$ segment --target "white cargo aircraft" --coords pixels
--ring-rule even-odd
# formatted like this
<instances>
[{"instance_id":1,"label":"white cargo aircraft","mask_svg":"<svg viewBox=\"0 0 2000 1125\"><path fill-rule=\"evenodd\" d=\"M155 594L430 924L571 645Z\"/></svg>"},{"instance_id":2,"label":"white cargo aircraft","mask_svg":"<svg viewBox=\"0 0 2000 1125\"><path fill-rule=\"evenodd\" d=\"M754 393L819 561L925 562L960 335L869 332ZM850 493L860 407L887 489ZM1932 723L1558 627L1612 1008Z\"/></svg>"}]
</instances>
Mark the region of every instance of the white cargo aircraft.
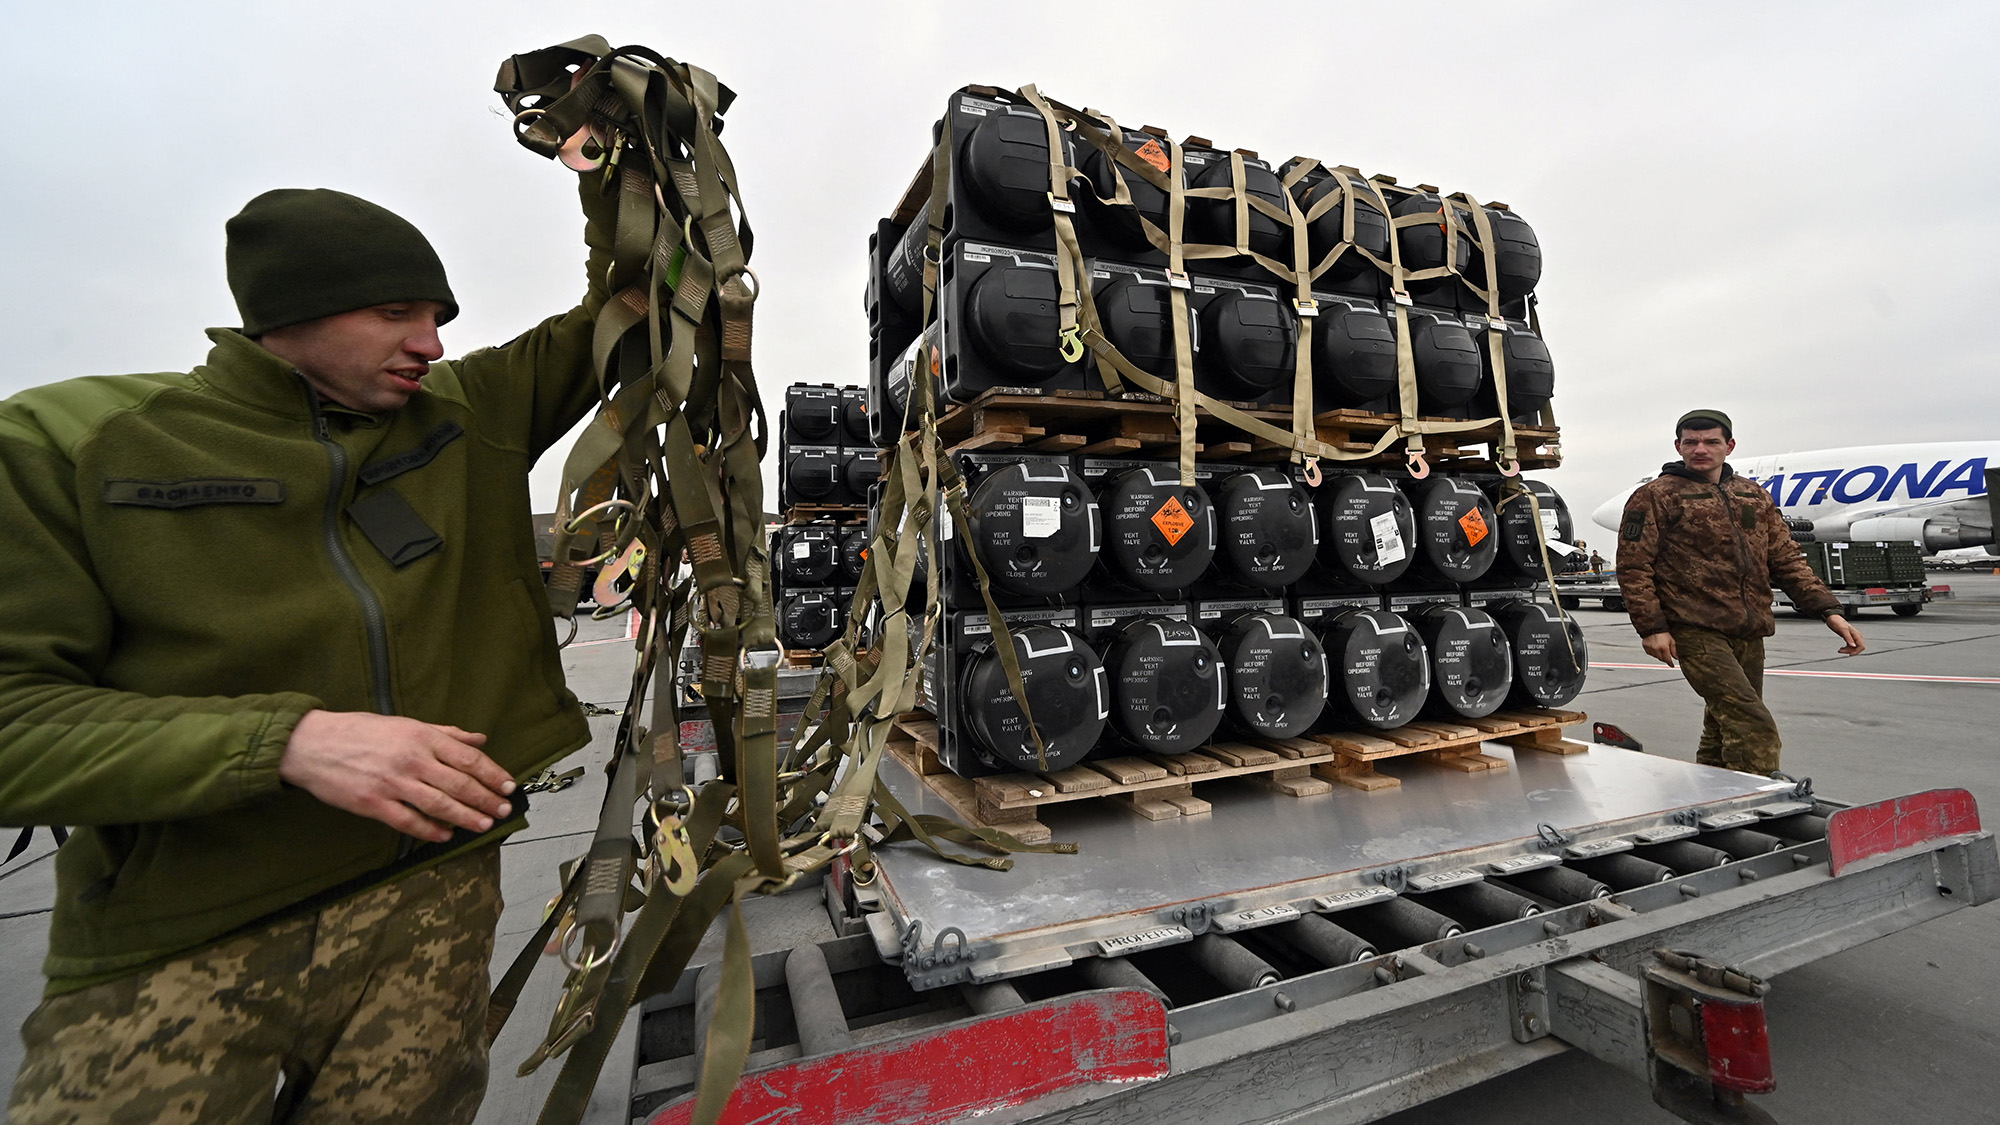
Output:
<instances>
[{"instance_id":1,"label":"white cargo aircraft","mask_svg":"<svg viewBox=\"0 0 2000 1125\"><path fill-rule=\"evenodd\" d=\"M1988 554L2000 556L1995 530L2000 514L2000 442L1945 442L1854 447L1732 459L1733 470L1765 487L1786 517L1810 524L1814 540L1844 542L1919 542L1927 555L1958 548L1984 547ZM1650 475L1593 511L1592 521L1616 532L1627 499Z\"/></svg>"}]
</instances>

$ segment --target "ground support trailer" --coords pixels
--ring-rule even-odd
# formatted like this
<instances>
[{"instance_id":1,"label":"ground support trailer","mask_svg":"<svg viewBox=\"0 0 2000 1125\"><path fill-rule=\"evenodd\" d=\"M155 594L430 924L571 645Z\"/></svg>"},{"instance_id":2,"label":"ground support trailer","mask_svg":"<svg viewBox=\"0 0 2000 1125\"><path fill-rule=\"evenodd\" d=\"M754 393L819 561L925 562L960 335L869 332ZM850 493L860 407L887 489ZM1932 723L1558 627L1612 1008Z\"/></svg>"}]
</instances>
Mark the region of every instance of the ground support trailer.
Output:
<instances>
[{"instance_id":1,"label":"ground support trailer","mask_svg":"<svg viewBox=\"0 0 2000 1125\"><path fill-rule=\"evenodd\" d=\"M1828 587L1840 601L1844 615L1852 616L1866 606L1888 606L1897 616L1916 616L1924 606L1934 601L1947 600L1954 596L1951 586L1918 584L1892 586L1848 587ZM1780 608L1794 608L1789 596L1780 591L1775 594L1775 604Z\"/></svg>"},{"instance_id":2,"label":"ground support trailer","mask_svg":"<svg viewBox=\"0 0 2000 1125\"><path fill-rule=\"evenodd\" d=\"M842 867L827 881L827 905L843 937L757 958L757 1042L728 1120L914 1124L978 1115L991 1122L1369 1121L1571 1048L1586 1051L1648 1082L1659 1102L1687 1121L1763 1120L1744 1095L1772 1086L1760 979L2000 895L2000 856L1968 793L1944 789L1851 808L1795 785L1607 747L1559 757L1491 745L1513 768L1468 774L1411 763L1398 790L1291 797L1248 784L1217 794L1211 814L1150 823L1108 803L1072 803L1050 825L1079 855L1020 855L1011 874L945 864L914 848L886 847L866 883ZM674 990L641 1003L628 1114L597 1119L670 1125L688 1119L701 1019L713 1003L716 974L692 969ZM890 764L891 783L913 810L940 808L917 778Z\"/></svg>"},{"instance_id":3,"label":"ground support trailer","mask_svg":"<svg viewBox=\"0 0 2000 1125\"><path fill-rule=\"evenodd\" d=\"M1608 611L1623 611L1625 607L1624 597L1615 576L1604 574L1582 574L1578 575L1558 575L1554 582L1554 593L1559 603L1564 609L1571 610L1582 608L1586 600L1596 600Z\"/></svg>"}]
</instances>

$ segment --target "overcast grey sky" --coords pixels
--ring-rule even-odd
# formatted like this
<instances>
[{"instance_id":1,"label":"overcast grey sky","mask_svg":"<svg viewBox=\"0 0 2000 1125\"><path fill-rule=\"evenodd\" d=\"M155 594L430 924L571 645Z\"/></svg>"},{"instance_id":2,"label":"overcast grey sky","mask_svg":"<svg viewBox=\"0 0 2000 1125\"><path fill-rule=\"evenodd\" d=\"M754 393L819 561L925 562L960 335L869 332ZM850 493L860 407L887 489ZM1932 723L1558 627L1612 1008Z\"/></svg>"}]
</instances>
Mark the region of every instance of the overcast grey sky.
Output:
<instances>
[{"instance_id":1,"label":"overcast grey sky","mask_svg":"<svg viewBox=\"0 0 2000 1125\"><path fill-rule=\"evenodd\" d=\"M222 274L223 221L255 193L277 186L330 186L371 198L413 219L439 247L464 312L444 333L451 354L506 340L581 291L579 224L567 173L516 145L489 86L501 57L593 31L708 67L740 93L726 130L757 236L757 365L768 401L790 382L864 379L863 250L867 234L908 182L949 91L969 81L1011 87L1032 81L1062 100L1281 158L1296 152L1510 203L1536 227L1545 251L1542 316L1556 364L1567 465L1550 478L1583 513L1668 458L1671 420L1691 404L1730 410L1746 454L1837 445L2000 437L1995 302L2000 296L1999 6L1988 4L1699 3L1369 4L1102 3L930 4L408 2L112 4L6 4L0 27L16 61L1 193L0 313L9 347L0 394L74 375L188 368L204 355L203 327L238 323ZM563 445L538 470L536 500L548 507Z\"/></svg>"}]
</instances>

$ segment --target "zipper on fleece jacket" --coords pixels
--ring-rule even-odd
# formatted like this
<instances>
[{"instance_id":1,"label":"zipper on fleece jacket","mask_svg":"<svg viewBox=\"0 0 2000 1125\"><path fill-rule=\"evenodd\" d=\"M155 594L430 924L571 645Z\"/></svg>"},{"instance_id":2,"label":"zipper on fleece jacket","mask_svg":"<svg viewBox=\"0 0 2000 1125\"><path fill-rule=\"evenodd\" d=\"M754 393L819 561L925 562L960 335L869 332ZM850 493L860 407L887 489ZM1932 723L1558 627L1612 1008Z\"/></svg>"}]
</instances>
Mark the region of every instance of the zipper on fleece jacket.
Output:
<instances>
[{"instance_id":1,"label":"zipper on fleece jacket","mask_svg":"<svg viewBox=\"0 0 2000 1125\"><path fill-rule=\"evenodd\" d=\"M340 533L339 519L347 472L347 454L343 447L331 439L325 417L320 408L317 395L308 384L306 388L315 436L328 451L331 475L323 521L325 544L337 571L361 605L368 640L375 711L386 716L395 714L389 667L389 656L385 614L378 597L366 582L346 548Z\"/></svg>"}]
</instances>

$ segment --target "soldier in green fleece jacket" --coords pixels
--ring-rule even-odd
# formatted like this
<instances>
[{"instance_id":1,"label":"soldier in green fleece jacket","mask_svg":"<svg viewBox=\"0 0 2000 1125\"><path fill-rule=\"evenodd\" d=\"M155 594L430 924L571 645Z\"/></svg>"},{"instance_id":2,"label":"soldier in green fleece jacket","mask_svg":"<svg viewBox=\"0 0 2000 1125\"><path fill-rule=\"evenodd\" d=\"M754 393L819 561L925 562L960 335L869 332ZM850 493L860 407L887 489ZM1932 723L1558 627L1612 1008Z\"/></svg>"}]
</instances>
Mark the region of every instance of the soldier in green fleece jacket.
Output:
<instances>
[{"instance_id":1,"label":"soldier in green fleece jacket","mask_svg":"<svg viewBox=\"0 0 2000 1125\"><path fill-rule=\"evenodd\" d=\"M589 285L581 304L504 345L443 363L438 329L459 311L435 252L414 226L379 206L335 191L283 189L256 197L227 226L227 269L244 327L212 330L213 351L193 372L76 379L23 392L0 407L0 823L77 826L59 853L44 1002L22 1028L27 1054L12 1094L11 1121L470 1121L484 1092L487 970L499 911L498 839L522 824L515 783L585 745L588 727L564 681L538 572L527 479L534 461L598 400L590 353L616 196L585 174Z\"/></svg>"}]
</instances>

